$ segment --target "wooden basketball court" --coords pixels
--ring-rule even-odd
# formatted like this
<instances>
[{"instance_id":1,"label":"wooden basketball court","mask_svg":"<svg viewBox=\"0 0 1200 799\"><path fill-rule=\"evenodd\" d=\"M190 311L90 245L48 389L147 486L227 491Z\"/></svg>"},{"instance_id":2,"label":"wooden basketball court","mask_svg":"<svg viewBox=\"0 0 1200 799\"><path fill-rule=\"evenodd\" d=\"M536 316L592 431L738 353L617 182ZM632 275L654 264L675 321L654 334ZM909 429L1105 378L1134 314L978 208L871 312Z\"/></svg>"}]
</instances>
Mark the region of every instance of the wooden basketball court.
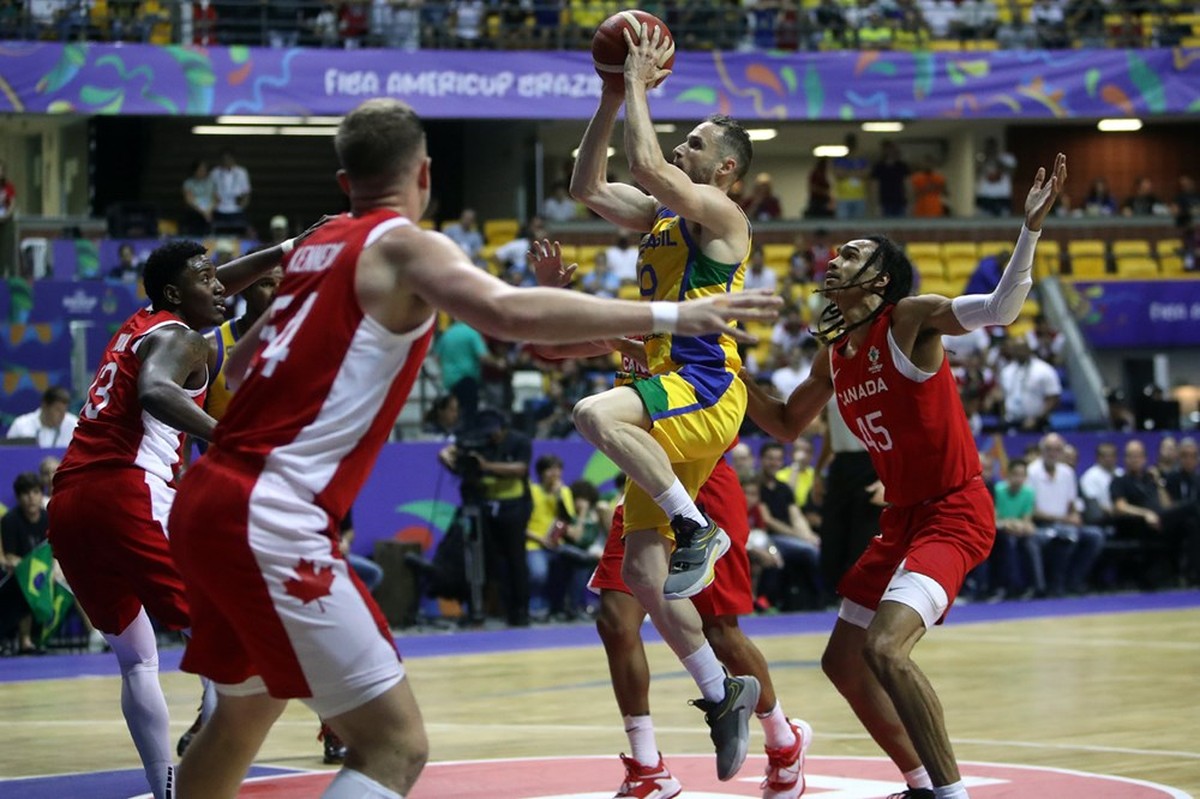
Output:
<instances>
[{"instance_id":1,"label":"wooden basketball court","mask_svg":"<svg viewBox=\"0 0 1200 799\"><path fill-rule=\"evenodd\" d=\"M1023 782L1023 775L1050 772L1010 769L977 795L1053 799L1200 795L1200 591L956 607L948 624L928 635L916 657L941 695L959 760L1010 767L1042 767L1060 775L1075 771L1124 778L1100 785ZM582 625L398 637L433 745L431 763L413 797L610 797L623 777L616 755L627 747L595 629ZM119 682L113 657L107 654L0 659L0 797L80 797L112 799L146 792L119 709ZM777 689L788 714L805 717L815 728L810 796L881 797L903 786L817 666L833 614L747 618L744 625L769 659ZM696 691L688 675L647 626L653 680L652 705L661 748L679 773L711 774L711 749L700 713L685 703ZM245 789L245 796L318 796L323 777L303 774L323 767L315 717L302 704L293 703L260 752L265 778ZM192 722L199 694L196 678L177 672L178 649L163 653L163 679L176 736ZM684 797L757 796L762 760L749 760L738 781L718 784L709 777L701 793L685 785ZM963 771L986 786L990 773L983 765ZM567 768L577 776L567 789L551 784ZM752 753L761 753L761 733L755 722ZM1175 790L1142 793L1141 781ZM506 760L505 764L476 764L480 760Z\"/></svg>"}]
</instances>

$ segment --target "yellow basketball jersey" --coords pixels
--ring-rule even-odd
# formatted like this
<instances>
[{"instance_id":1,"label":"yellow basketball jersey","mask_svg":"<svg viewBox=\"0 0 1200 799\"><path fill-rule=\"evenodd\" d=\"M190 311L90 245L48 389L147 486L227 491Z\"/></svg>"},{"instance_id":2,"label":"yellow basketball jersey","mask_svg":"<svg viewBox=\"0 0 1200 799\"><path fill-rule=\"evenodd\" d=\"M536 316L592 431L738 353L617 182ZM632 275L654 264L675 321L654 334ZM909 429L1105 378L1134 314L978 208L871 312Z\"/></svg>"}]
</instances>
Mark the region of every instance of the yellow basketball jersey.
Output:
<instances>
[{"instance_id":1,"label":"yellow basketball jersey","mask_svg":"<svg viewBox=\"0 0 1200 799\"><path fill-rule=\"evenodd\" d=\"M217 358L217 369L209 388L205 404L205 410L213 417L218 420L222 418L227 408L233 393L227 386L225 367L228 357L237 343L236 319L227 321L216 330Z\"/></svg>"},{"instance_id":2,"label":"yellow basketball jersey","mask_svg":"<svg viewBox=\"0 0 1200 799\"><path fill-rule=\"evenodd\" d=\"M641 297L650 300L683 301L717 294L740 292L743 288L745 269L751 248L749 244L740 262L733 264L720 263L703 254L697 242L693 242L685 220L669 209L661 208L650 233L643 237L639 250L639 282ZM724 334L696 337L655 334L646 337L648 365L652 375L676 371L687 364L738 371L742 366L734 338Z\"/></svg>"}]
</instances>

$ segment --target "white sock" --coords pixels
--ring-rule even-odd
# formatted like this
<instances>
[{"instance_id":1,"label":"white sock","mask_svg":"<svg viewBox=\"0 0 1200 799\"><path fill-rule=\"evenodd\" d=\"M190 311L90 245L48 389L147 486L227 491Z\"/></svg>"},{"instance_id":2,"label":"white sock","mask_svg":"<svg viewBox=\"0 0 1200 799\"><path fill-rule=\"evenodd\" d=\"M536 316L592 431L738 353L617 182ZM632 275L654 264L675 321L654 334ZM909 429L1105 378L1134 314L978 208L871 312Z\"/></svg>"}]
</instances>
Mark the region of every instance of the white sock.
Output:
<instances>
[{"instance_id":1,"label":"white sock","mask_svg":"<svg viewBox=\"0 0 1200 799\"><path fill-rule=\"evenodd\" d=\"M706 641L700 648L690 655L681 659L681 662L694 679L705 700L716 703L724 699L725 693L724 683L726 675L710 644Z\"/></svg>"},{"instance_id":2,"label":"white sock","mask_svg":"<svg viewBox=\"0 0 1200 799\"><path fill-rule=\"evenodd\" d=\"M631 757L643 766L655 767L659 761L659 755L656 743L652 717L648 715L629 716L623 716L625 730L631 749Z\"/></svg>"},{"instance_id":3,"label":"white sock","mask_svg":"<svg viewBox=\"0 0 1200 799\"><path fill-rule=\"evenodd\" d=\"M913 788L933 789L933 785L926 769L923 765L908 772L903 772L903 777L908 787Z\"/></svg>"},{"instance_id":4,"label":"white sock","mask_svg":"<svg viewBox=\"0 0 1200 799\"><path fill-rule=\"evenodd\" d=\"M673 520L677 515L694 521L702 526L706 526L708 522L699 510L679 479L677 477L674 482L665 492L654 498L655 503L663 510L669 520Z\"/></svg>"},{"instance_id":5,"label":"white sock","mask_svg":"<svg viewBox=\"0 0 1200 799\"><path fill-rule=\"evenodd\" d=\"M769 748L778 749L792 746L796 739L796 734L792 727L790 722L782 710L781 704L777 701L772 709L764 714L755 713L762 724L765 738L765 745Z\"/></svg>"},{"instance_id":6,"label":"white sock","mask_svg":"<svg viewBox=\"0 0 1200 799\"><path fill-rule=\"evenodd\" d=\"M936 799L969 799L967 791L964 782L961 780L952 784L933 788Z\"/></svg>"},{"instance_id":7,"label":"white sock","mask_svg":"<svg viewBox=\"0 0 1200 799\"><path fill-rule=\"evenodd\" d=\"M120 635L104 635L117 658L122 674L121 708L129 731L143 765L147 780L156 799L165 797L169 769L172 759L168 709L158 676L158 656L154 630L144 610Z\"/></svg>"},{"instance_id":8,"label":"white sock","mask_svg":"<svg viewBox=\"0 0 1200 799\"><path fill-rule=\"evenodd\" d=\"M322 795L322 799L405 799L402 795L390 790L364 774L347 768L342 768Z\"/></svg>"}]
</instances>

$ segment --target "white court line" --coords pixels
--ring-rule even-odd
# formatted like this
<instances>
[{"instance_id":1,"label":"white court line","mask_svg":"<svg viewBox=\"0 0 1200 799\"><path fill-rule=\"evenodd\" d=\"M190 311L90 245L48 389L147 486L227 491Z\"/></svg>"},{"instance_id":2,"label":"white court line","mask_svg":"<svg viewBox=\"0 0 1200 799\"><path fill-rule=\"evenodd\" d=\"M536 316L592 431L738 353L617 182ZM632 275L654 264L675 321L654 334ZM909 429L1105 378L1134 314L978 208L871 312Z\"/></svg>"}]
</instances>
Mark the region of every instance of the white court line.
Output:
<instances>
[{"instance_id":1,"label":"white court line","mask_svg":"<svg viewBox=\"0 0 1200 799\"><path fill-rule=\"evenodd\" d=\"M1061 743L1048 741L1010 740L954 737L952 742L972 745L1040 749L1051 749L1065 751L1142 755L1200 760L1200 752L1178 750L1150 749L1092 744ZM468 723L425 722L426 729L452 732L480 729L574 733L589 732L610 732L614 725L572 725L483 723L473 721ZM90 720L35 720L21 722L21 727L66 728L81 728L91 726L125 726L124 719ZM867 734L824 731L818 730L816 737L840 740L871 740ZM656 725L656 731L677 734L709 735L708 729L703 727L676 727ZM307 727L316 725L314 720L277 720L275 727ZM191 722L173 722L171 727L186 728Z\"/></svg>"},{"instance_id":2,"label":"white court line","mask_svg":"<svg viewBox=\"0 0 1200 799\"><path fill-rule=\"evenodd\" d=\"M1052 647L1070 646L1075 647L1098 647L1102 648L1123 647L1143 649L1151 648L1156 649L1188 651L1200 651L1200 641L1180 641L1152 640L1132 638L1077 638L1057 636L1049 637L1035 637L1016 635L1002 635L983 632L978 633L963 629L957 632L957 638L968 639L973 643L1019 644Z\"/></svg>"}]
</instances>

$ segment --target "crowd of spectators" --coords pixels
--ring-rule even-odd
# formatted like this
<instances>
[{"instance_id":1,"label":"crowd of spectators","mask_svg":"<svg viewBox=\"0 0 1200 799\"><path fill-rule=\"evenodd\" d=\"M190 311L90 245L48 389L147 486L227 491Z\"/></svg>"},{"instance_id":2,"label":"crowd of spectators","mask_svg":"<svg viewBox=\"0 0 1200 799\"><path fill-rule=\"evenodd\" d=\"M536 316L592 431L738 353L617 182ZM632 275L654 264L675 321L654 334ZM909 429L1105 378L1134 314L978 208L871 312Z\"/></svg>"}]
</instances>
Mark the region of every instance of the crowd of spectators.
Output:
<instances>
[{"instance_id":1,"label":"crowd of spectators","mask_svg":"<svg viewBox=\"0 0 1200 799\"><path fill-rule=\"evenodd\" d=\"M278 47L385 47L409 50L425 48L500 49L587 49L596 26L622 6L612 0L274 0L195 0L191 2L148 0L97 4L87 0L5 0L0 5L0 38L78 39L256 45ZM1194 33L1180 18L1190 8L1160 0L876 0L733 0L656 0L641 6L665 20L683 49L796 51L845 48L915 50L937 43L982 43L1003 49L1176 46Z\"/></svg>"}]
</instances>

